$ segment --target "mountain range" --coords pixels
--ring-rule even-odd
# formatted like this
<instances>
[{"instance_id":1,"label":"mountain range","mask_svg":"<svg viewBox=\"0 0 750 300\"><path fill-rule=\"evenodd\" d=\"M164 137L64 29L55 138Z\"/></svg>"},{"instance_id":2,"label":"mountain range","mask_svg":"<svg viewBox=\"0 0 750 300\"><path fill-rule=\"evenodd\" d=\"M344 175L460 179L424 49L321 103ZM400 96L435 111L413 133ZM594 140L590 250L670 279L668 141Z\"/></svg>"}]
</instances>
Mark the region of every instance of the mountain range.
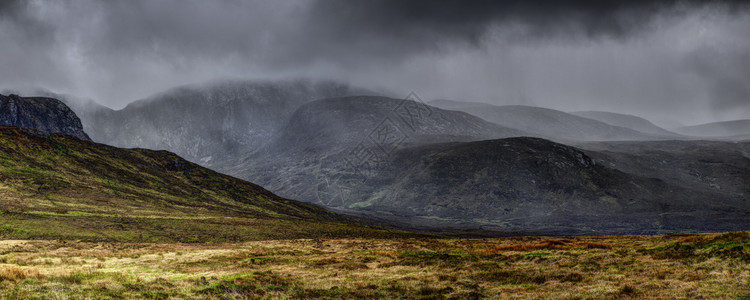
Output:
<instances>
[{"instance_id":1,"label":"mountain range","mask_svg":"<svg viewBox=\"0 0 750 300\"><path fill-rule=\"evenodd\" d=\"M342 202L333 189L343 182L363 182L377 171L380 166L389 162L393 152L398 149L428 143L458 141L470 141L524 135L523 132L499 126L462 112L448 111L426 105L418 101L370 96L358 96L317 100L300 107L277 137L260 150L226 164L226 169L219 169L229 174L256 182L286 197L331 206L344 207L353 203ZM338 182L329 188L329 183Z\"/></svg>"},{"instance_id":2,"label":"mountain range","mask_svg":"<svg viewBox=\"0 0 750 300\"><path fill-rule=\"evenodd\" d=\"M90 125L93 140L119 146L170 150L201 166L253 182L282 197L321 205L342 213L378 220L381 224L423 230L470 229L537 234L626 233L735 230L746 228L750 208L747 201L750 164L747 142L703 141L663 129L646 120L635 116L603 112L567 112L528 106L505 106L444 100L424 102L413 94L405 99L385 97L361 88L329 82L301 81L271 82L237 81L180 87L132 104L121 110L75 108L82 111L84 128Z\"/></svg>"},{"instance_id":3,"label":"mountain range","mask_svg":"<svg viewBox=\"0 0 750 300\"><path fill-rule=\"evenodd\" d=\"M43 98L27 98L14 96L8 97L19 110L0 110L0 119L5 120L12 116L24 121L23 127L0 126L0 198L1 210L0 237L8 239L66 239L98 241L163 242L232 242L263 239L279 239L348 236L399 236L403 233L362 225L362 221L330 212L318 206L282 198L257 185L204 168L169 152L143 149L123 149L89 141L87 137L60 132L60 128L82 133L81 123L71 124L70 120L77 120L67 107L58 100ZM29 124L45 124L32 129Z\"/></svg>"},{"instance_id":4,"label":"mountain range","mask_svg":"<svg viewBox=\"0 0 750 300\"><path fill-rule=\"evenodd\" d=\"M734 139L740 138L741 139L746 139L750 138L750 120L746 119L744 120L739 120L719 122L715 122L691 126L686 126L673 129L677 132L688 135L703 137L714 137Z\"/></svg>"},{"instance_id":5,"label":"mountain range","mask_svg":"<svg viewBox=\"0 0 750 300\"><path fill-rule=\"evenodd\" d=\"M461 143L434 144L397 150L392 162L384 167L371 179L349 194L351 208L383 212L420 225L425 221L448 227L492 229L498 231L528 231L536 234L627 233L639 234L683 230L717 231L746 227L750 211L747 195L750 190L750 162L743 152L750 144L730 145L701 145L696 149L666 152L661 156L642 161L622 157L638 150L619 147L620 143L607 145L619 149L621 156L604 151L584 150L537 138L520 137ZM698 152L712 147L723 150L710 153ZM667 149L674 144L658 144ZM657 161L668 156L668 161Z\"/></svg>"},{"instance_id":6,"label":"mountain range","mask_svg":"<svg viewBox=\"0 0 750 300\"><path fill-rule=\"evenodd\" d=\"M134 147L169 150L191 161L207 166L214 166L214 160L239 155L256 150L273 138L295 110L303 104L315 99L358 94L374 94L366 90L332 82L313 82L304 80L272 81L223 81L175 88L142 100L134 102L120 110L101 109L85 111L84 126L95 141L122 147Z\"/></svg>"},{"instance_id":7,"label":"mountain range","mask_svg":"<svg viewBox=\"0 0 750 300\"><path fill-rule=\"evenodd\" d=\"M637 116L631 115L600 111L582 111L580 112L570 112L574 115L599 121L612 125L632 129L641 132L667 138L673 137L674 138L680 138L681 136L656 125L648 120Z\"/></svg>"},{"instance_id":8,"label":"mountain range","mask_svg":"<svg viewBox=\"0 0 750 300\"><path fill-rule=\"evenodd\" d=\"M652 140L666 138L662 136L638 131L631 128L614 125L605 122L560 111L546 108L519 105L497 106L489 104L446 100L434 100L428 104L441 108L466 112L502 126L527 132L536 136L563 142L572 141L598 141L621 140Z\"/></svg>"}]
</instances>

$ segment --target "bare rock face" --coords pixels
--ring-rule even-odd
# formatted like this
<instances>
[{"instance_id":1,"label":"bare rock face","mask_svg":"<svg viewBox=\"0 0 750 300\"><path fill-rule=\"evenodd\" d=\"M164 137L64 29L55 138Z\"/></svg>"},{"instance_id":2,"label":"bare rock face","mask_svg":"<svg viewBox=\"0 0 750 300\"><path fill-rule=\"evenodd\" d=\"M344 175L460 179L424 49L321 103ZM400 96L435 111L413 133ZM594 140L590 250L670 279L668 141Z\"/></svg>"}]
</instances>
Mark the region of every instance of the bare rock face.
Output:
<instances>
[{"instance_id":1,"label":"bare rock face","mask_svg":"<svg viewBox=\"0 0 750 300\"><path fill-rule=\"evenodd\" d=\"M58 133L72 136L82 140L91 141L89 137L83 130L82 124L79 118L69 107L59 100L51 98L35 97L22 97L12 94L7 96L0 95L0 126L13 126L23 128L28 128L51 133Z\"/></svg>"}]
</instances>

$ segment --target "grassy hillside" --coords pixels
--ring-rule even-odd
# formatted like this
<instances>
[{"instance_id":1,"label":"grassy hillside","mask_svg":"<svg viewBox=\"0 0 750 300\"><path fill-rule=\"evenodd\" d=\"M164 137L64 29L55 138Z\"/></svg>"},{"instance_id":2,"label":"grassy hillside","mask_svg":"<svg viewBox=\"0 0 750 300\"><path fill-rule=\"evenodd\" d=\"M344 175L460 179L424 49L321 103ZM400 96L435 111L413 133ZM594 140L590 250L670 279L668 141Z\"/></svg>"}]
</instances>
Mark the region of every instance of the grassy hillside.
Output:
<instances>
[{"instance_id":1,"label":"grassy hillside","mask_svg":"<svg viewBox=\"0 0 750 300\"><path fill-rule=\"evenodd\" d=\"M0 239L76 239L94 241L188 242L229 242L266 239L349 236L392 236L388 231L352 224L351 220L328 212L315 206L281 198L256 185L200 167L168 152L139 149L122 149L57 135L51 135L10 127L1 127L0 132Z\"/></svg>"},{"instance_id":2,"label":"grassy hillside","mask_svg":"<svg viewBox=\"0 0 750 300\"><path fill-rule=\"evenodd\" d=\"M689 235L549 238L545 237L525 237L494 239L314 239L252 242L228 245L100 243L49 241L0 241L0 297L15 299L42 298L64 299L68 298L241 299L516 299L750 299L750 233L738 232L723 234L693 234Z\"/></svg>"}]
</instances>

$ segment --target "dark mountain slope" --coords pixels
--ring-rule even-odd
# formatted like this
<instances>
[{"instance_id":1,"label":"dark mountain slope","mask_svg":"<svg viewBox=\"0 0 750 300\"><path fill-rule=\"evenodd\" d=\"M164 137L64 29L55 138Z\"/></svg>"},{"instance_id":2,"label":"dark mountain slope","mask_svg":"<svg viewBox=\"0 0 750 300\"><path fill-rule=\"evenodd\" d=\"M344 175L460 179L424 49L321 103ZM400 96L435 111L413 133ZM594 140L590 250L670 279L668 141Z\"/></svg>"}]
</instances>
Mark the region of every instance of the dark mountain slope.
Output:
<instances>
[{"instance_id":1,"label":"dark mountain slope","mask_svg":"<svg viewBox=\"0 0 750 300\"><path fill-rule=\"evenodd\" d=\"M355 96L319 100L303 106L292 115L289 123L269 147L275 149L297 150L301 149L330 151L354 146L365 137L375 144L380 129L386 127L394 130L389 132L401 137L408 136L404 144L430 143L461 140L473 140L522 135L528 134L521 131L502 127L465 113L442 110L416 101L383 97Z\"/></svg>"},{"instance_id":2,"label":"dark mountain slope","mask_svg":"<svg viewBox=\"0 0 750 300\"><path fill-rule=\"evenodd\" d=\"M746 142L742 143L711 141L652 141L650 142L604 142L580 144L579 147L587 149L589 154L603 164L633 174L654 178L659 178L674 185L701 191L720 193L733 199L750 201L750 143Z\"/></svg>"},{"instance_id":3,"label":"dark mountain slope","mask_svg":"<svg viewBox=\"0 0 750 300\"><path fill-rule=\"evenodd\" d=\"M84 131L80 120L72 110L62 102L56 99L51 98L33 97L22 97L12 94L8 96L0 95L0 126L14 126L34 129L45 132L52 133L60 133L68 135L84 140L90 140L88 135Z\"/></svg>"},{"instance_id":4,"label":"dark mountain slope","mask_svg":"<svg viewBox=\"0 0 750 300\"><path fill-rule=\"evenodd\" d=\"M705 137L735 137L733 136L744 137L750 135L750 120L735 120L733 121L717 122L691 126L687 126L674 129L677 132L685 135Z\"/></svg>"},{"instance_id":5,"label":"dark mountain slope","mask_svg":"<svg viewBox=\"0 0 750 300\"><path fill-rule=\"evenodd\" d=\"M694 189L667 181L623 172L596 161L579 149L536 138L512 138L506 139L422 146L395 151L392 163L384 167L360 189L354 189L348 196L350 208L393 215L398 220L416 225L430 222L434 224L514 231L524 230L538 233L571 234L588 232L611 233L648 233L689 230L740 230L749 228L750 206L746 198L740 198L714 190ZM749 166L742 166L744 172L750 170Z\"/></svg>"},{"instance_id":6,"label":"dark mountain slope","mask_svg":"<svg viewBox=\"0 0 750 300\"><path fill-rule=\"evenodd\" d=\"M348 97L313 101L296 111L279 137L261 150L249 156L227 172L255 181L284 196L322 204L348 213L364 215L414 228L455 228L553 234L606 233L651 233L688 230L739 230L750 226L745 220L750 212L748 202L739 193L690 186L651 174L635 172L595 160L600 154L536 138L495 139L528 134L490 123L462 112L444 110L411 101L405 103L423 111L410 115L419 116L406 123L397 113L404 100L375 97ZM750 166L736 165L737 172L748 172ZM716 170L732 171L735 166L718 166ZM379 132L389 132L384 139L377 138ZM729 171L728 178L738 175Z\"/></svg>"},{"instance_id":7,"label":"dark mountain slope","mask_svg":"<svg viewBox=\"0 0 750 300\"><path fill-rule=\"evenodd\" d=\"M386 231L350 224L352 220L329 212L319 207L281 198L256 185L203 168L168 152L139 149L122 149L54 134L50 136L37 131L3 126L0 130L0 204L1 210L0 237L15 239L75 239L125 241L227 242L259 239L365 235L383 236L391 234Z\"/></svg>"},{"instance_id":8,"label":"dark mountain slope","mask_svg":"<svg viewBox=\"0 0 750 300\"><path fill-rule=\"evenodd\" d=\"M582 117L551 109L519 105L499 106L481 103L464 102L447 100L437 100L427 103L444 109L456 110L466 112L502 126L528 132L541 137L561 141L596 141L619 140L649 140L658 139L657 136L622 127L610 125L606 123Z\"/></svg>"},{"instance_id":9,"label":"dark mountain slope","mask_svg":"<svg viewBox=\"0 0 750 300\"><path fill-rule=\"evenodd\" d=\"M291 113L303 104L316 99L357 94L367 94L371 92L331 82L314 82L302 80L289 81L226 81L176 88L150 98L132 103L122 110L114 111L100 110L86 115L83 122L91 124L90 134L95 141L123 147L137 147L170 150L189 160L211 167L216 159L256 150L270 140L286 122Z\"/></svg>"},{"instance_id":10,"label":"dark mountain slope","mask_svg":"<svg viewBox=\"0 0 750 300\"><path fill-rule=\"evenodd\" d=\"M102 124L93 122L99 115L110 115L113 111L113 110L96 102L91 99L82 98L71 95L57 93L42 89L37 89L30 92L30 95L39 95L45 97L58 99L64 103L80 118L85 132L100 132Z\"/></svg>"},{"instance_id":11,"label":"dark mountain slope","mask_svg":"<svg viewBox=\"0 0 750 300\"><path fill-rule=\"evenodd\" d=\"M666 137L672 137L679 138L680 135L662 128L643 118L637 116L631 115L600 111L583 111L579 112L571 112L570 114L603 122L612 125L632 129L641 132Z\"/></svg>"},{"instance_id":12,"label":"dark mountain slope","mask_svg":"<svg viewBox=\"0 0 750 300\"><path fill-rule=\"evenodd\" d=\"M340 197L328 195L327 187L321 185L332 180L351 181L363 181L375 171L379 165L387 162L394 150L409 146L448 141L468 141L512 136L527 135L520 131L501 127L465 113L443 110L410 100L363 96L327 99L315 101L303 106L296 111L278 138L259 151L245 158L241 163L227 164L228 168L219 170L256 182L283 196L333 206L345 206L352 203L340 203Z\"/></svg>"}]
</instances>

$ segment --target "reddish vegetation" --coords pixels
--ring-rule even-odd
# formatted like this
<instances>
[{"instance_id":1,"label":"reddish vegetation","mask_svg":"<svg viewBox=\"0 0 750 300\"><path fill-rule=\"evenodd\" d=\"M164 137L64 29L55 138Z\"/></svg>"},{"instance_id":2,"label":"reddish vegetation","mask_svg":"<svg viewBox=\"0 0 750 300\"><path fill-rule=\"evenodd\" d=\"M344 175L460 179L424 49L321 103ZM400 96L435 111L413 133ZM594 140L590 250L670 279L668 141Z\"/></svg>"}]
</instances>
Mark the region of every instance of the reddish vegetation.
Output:
<instances>
[{"instance_id":1,"label":"reddish vegetation","mask_svg":"<svg viewBox=\"0 0 750 300\"><path fill-rule=\"evenodd\" d=\"M496 253L502 251L520 251L543 250L567 250L575 248L596 249L613 249L612 245L603 243L587 242L575 242L564 239L562 240L546 240L534 243L526 243L498 246L494 246L475 251L478 253L485 254Z\"/></svg>"}]
</instances>

